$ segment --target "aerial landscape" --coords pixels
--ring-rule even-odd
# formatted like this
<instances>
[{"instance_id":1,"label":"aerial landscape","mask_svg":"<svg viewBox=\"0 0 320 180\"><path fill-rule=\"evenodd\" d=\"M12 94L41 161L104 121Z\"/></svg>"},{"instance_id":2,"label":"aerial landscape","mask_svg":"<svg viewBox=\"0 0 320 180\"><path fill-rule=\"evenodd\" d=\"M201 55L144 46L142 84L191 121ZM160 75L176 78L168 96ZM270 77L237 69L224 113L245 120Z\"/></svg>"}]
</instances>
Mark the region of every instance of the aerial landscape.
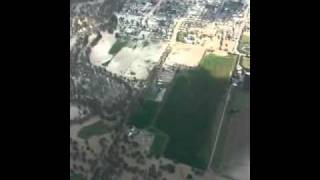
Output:
<instances>
[{"instance_id":1,"label":"aerial landscape","mask_svg":"<svg viewBox=\"0 0 320 180\"><path fill-rule=\"evenodd\" d=\"M250 180L250 0L70 0L70 180L240 180Z\"/></svg>"}]
</instances>

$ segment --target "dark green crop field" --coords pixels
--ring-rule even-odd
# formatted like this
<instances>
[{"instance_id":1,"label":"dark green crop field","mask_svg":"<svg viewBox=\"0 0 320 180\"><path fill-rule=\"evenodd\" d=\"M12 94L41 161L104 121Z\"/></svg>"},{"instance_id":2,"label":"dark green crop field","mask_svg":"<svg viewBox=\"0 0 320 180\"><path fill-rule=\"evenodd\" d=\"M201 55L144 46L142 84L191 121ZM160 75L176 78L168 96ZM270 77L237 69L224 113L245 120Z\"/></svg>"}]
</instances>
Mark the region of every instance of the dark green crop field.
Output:
<instances>
[{"instance_id":1,"label":"dark green crop field","mask_svg":"<svg viewBox=\"0 0 320 180\"><path fill-rule=\"evenodd\" d=\"M146 128L151 125L152 125L152 120L153 120L156 113L157 109L159 105L158 103L151 100L145 100L141 106L140 108L139 106L135 113L131 116L129 120L130 124L132 124L141 129Z\"/></svg>"},{"instance_id":2,"label":"dark green crop field","mask_svg":"<svg viewBox=\"0 0 320 180\"><path fill-rule=\"evenodd\" d=\"M199 67L178 73L172 83L172 87L168 92L166 100L161 105L150 100L145 100L143 104L131 118L130 122L139 128L146 128L155 134L155 139L151 148L151 154L158 156L163 155L168 158L199 168L205 168L208 163L215 135L214 131L218 119L217 113L226 92L228 86L231 73L234 68L236 61L236 57L232 55L223 57L211 54L203 58Z\"/></svg>"},{"instance_id":3,"label":"dark green crop field","mask_svg":"<svg viewBox=\"0 0 320 180\"><path fill-rule=\"evenodd\" d=\"M126 46L128 42L127 41L117 40L110 49L109 52L109 54L116 55L122 48Z\"/></svg>"},{"instance_id":4,"label":"dark green crop field","mask_svg":"<svg viewBox=\"0 0 320 180\"><path fill-rule=\"evenodd\" d=\"M188 164L195 167L202 168L206 167L209 159L214 135L212 131L217 119L216 119L218 107L223 99L227 87L229 82L230 73L233 69L235 65L235 57L233 56L222 57L213 55L207 55L202 61L199 67L182 73L178 74L174 81L173 87L168 97L155 122L155 127L169 135L169 141L164 155L169 158Z\"/></svg>"},{"instance_id":5,"label":"dark green crop field","mask_svg":"<svg viewBox=\"0 0 320 180\"><path fill-rule=\"evenodd\" d=\"M70 180L83 180L87 179L85 178L81 175L79 174L75 174L70 172Z\"/></svg>"},{"instance_id":6,"label":"dark green crop field","mask_svg":"<svg viewBox=\"0 0 320 180\"><path fill-rule=\"evenodd\" d=\"M109 129L107 128L110 128L101 121L99 121L91 125L86 126L81 129L78 134L79 137L86 140L93 136L97 136L105 134Z\"/></svg>"}]
</instances>

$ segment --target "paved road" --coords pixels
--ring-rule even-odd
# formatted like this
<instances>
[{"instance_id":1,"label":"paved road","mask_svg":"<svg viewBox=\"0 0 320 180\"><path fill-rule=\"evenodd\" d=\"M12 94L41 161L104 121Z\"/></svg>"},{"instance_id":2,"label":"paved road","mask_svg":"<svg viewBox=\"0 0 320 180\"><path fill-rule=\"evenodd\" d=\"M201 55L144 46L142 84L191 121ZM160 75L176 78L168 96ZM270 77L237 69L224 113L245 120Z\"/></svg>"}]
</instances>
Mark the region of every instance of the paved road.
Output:
<instances>
[{"instance_id":1,"label":"paved road","mask_svg":"<svg viewBox=\"0 0 320 180\"><path fill-rule=\"evenodd\" d=\"M226 1L227 0L222 0L221 5L217 8L219 8L216 12L216 18L214 19L220 19L220 16L223 9L224 5Z\"/></svg>"},{"instance_id":2,"label":"paved road","mask_svg":"<svg viewBox=\"0 0 320 180\"><path fill-rule=\"evenodd\" d=\"M244 17L242 19L241 26L239 30L240 33L239 34L237 38L236 39L236 43L233 49L233 51L235 54L244 55L246 54L244 54L239 52L238 49L239 41L240 43L242 33L246 23L246 20L251 17L248 17L248 15L250 10L248 6L247 10L246 8L244 12Z\"/></svg>"},{"instance_id":3,"label":"paved road","mask_svg":"<svg viewBox=\"0 0 320 180\"><path fill-rule=\"evenodd\" d=\"M163 1L166 1L164 0L159 0L157 4L150 10L148 14L144 17L143 22L145 22L149 17L153 15L154 11L158 9Z\"/></svg>"}]
</instances>

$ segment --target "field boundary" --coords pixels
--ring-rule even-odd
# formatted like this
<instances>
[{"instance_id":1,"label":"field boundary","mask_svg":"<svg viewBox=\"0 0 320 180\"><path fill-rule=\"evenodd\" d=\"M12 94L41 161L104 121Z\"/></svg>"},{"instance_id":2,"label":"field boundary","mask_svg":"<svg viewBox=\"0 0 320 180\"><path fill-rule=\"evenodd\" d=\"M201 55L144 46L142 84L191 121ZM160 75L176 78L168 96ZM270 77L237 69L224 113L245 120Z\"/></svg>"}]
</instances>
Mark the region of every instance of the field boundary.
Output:
<instances>
[{"instance_id":1,"label":"field boundary","mask_svg":"<svg viewBox=\"0 0 320 180\"><path fill-rule=\"evenodd\" d=\"M223 124L225 117L225 113L228 108L229 102L231 98L232 86L230 79L231 80L232 73L230 73L229 80L228 78L229 83L223 104L222 115L221 113L220 120L218 126L217 132L215 136L215 140L213 143L212 151L210 157L207 167L209 170L212 165L214 157L216 150L220 135L221 130L223 126ZM241 56L237 55L239 56L236 56L236 61L233 65L231 72L234 72L237 65L240 62Z\"/></svg>"},{"instance_id":2,"label":"field boundary","mask_svg":"<svg viewBox=\"0 0 320 180\"><path fill-rule=\"evenodd\" d=\"M169 135L159 129L155 127L148 127L146 130L150 132L154 135L154 138L152 144L150 148L150 152L148 152L152 155L156 155L154 156L159 157L163 155L168 143L170 139ZM155 144L156 139L157 137L161 137L165 139L163 143L162 142L161 150L157 152L158 151L154 149L156 145Z\"/></svg>"},{"instance_id":3,"label":"field boundary","mask_svg":"<svg viewBox=\"0 0 320 180\"><path fill-rule=\"evenodd\" d=\"M159 156L163 156L180 161L203 170L212 164L212 161L219 137L222 122L220 114L222 108L225 113L225 99L230 93L230 82L232 73L235 68L237 60L237 56L229 53L227 57L221 57L213 53L208 53L206 50L198 66L191 69L186 69L176 73L172 81L168 84L167 89L162 101L158 105L156 112L151 118L143 129L150 131L155 136L150 149L150 153ZM217 90L213 90L216 95L207 95L213 93L206 90L204 96L198 97L200 92L195 89L204 88L208 88L208 82L211 89L221 85ZM204 108L204 115L189 116L190 114L183 112L198 108ZM201 135L194 136L185 134L191 129L202 131ZM189 100L189 105L186 106L186 110L179 108L177 110L172 109L178 105L183 105L184 100ZM202 118L199 122L208 123L207 127L200 125L195 125L194 118ZM175 127L179 128L179 123L183 123L188 120L185 126L181 124L183 129L181 133L177 132ZM198 83L185 84L185 80L190 80L198 82L199 78L206 78ZM180 93L176 91L190 86L191 89ZM199 140L204 138L209 138L200 143ZM174 98L172 101L170 97L176 97L176 94L178 99ZM201 100L210 102L199 103ZM194 108L192 102L196 103ZM185 138L192 138L190 141ZM199 143L192 144L192 141ZM191 98L186 98L189 97L191 92ZM174 117L171 116L174 112ZM210 97L210 99L205 99Z\"/></svg>"},{"instance_id":4,"label":"field boundary","mask_svg":"<svg viewBox=\"0 0 320 180\"><path fill-rule=\"evenodd\" d=\"M223 125L225 113L227 109L229 102L230 98L230 94L232 90L232 85L229 85L225 99L225 101L223 107L222 114L219 121L217 132L214 139L215 139L213 145L212 151L210 157L207 167L208 170L211 166L215 153L219 139L221 130Z\"/></svg>"}]
</instances>

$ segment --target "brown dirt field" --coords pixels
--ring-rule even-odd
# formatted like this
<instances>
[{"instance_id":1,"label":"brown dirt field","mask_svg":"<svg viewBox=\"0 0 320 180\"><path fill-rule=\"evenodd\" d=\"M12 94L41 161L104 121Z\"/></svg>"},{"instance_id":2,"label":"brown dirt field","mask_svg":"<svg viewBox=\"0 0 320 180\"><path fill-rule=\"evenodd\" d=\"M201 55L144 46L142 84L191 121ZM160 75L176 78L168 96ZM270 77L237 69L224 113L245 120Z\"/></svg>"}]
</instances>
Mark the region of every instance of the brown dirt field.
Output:
<instances>
[{"instance_id":1,"label":"brown dirt field","mask_svg":"<svg viewBox=\"0 0 320 180\"><path fill-rule=\"evenodd\" d=\"M232 117L229 126L227 127L228 131L227 136L225 140L224 154L225 170L223 174L232 177L236 178L240 180L250 180L250 108L246 108Z\"/></svg>"}]
</instances>

